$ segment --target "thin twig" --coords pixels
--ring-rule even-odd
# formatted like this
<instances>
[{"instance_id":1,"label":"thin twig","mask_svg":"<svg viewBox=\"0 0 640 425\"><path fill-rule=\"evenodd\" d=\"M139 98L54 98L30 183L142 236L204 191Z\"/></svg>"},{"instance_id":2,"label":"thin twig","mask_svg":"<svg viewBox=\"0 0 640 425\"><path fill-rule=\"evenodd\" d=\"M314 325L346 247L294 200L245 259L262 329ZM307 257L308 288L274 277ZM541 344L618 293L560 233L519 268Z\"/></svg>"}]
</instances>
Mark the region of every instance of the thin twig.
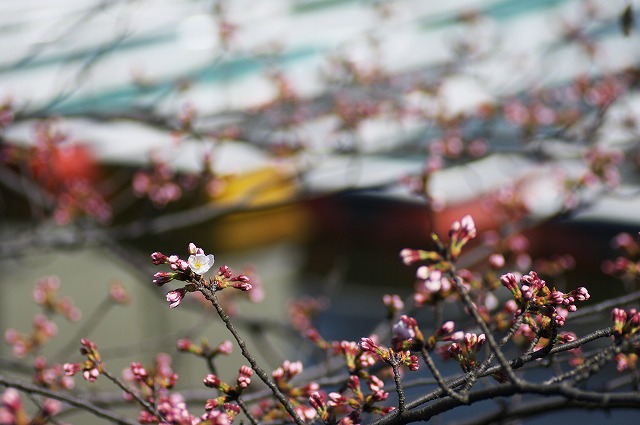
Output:
<instances>
[{"instance_id":1,"label":"thin twig","mask_svg":"<svg viewBox=\"0 0 640 425\"><path fill-rule=\"evenodd\" d=\"M203 295L211 302L220 317L240 347L242 355L247 359L258 376L271 390L275 397L276 397L298 425L305 425L304 421L298 415L291 403L278 388L274 382L269 377L263 369L258 365L256 360L247 349L245 342L238 333L228 316L218 301L215 291L201 284L200 290Z\"/></svg>"},{"instance_id":2,"label":"thin twig","mask_svg":"<svg viewBox=\"0 0 640 425\"><path fill-rule=\"evenodd\" d=\"M80 398L64 392L56 391L45 388L32 384L8 378L4 376L0 375L0 385L13 388L26 393L33 394L38 394L48 398L55 399L73 406L88 412L96 416L107 420L114 424L131 425L136 425L139 421L132 421L112 411L103 408L85 398Z\"/></svg>"},{"instance_id":3,"label":"thin twig","mask_svg":"<svg viewBox=\"0 0 640 425\"><path fill-rule=\"evenodd\" d=\"M459 394L454 391L446 382L440 373L432 359L426 347L423 347L421 351L423 359L431 371L438 384L444 391L448 395L454 398L463 403L469 402L466 395Z\"/></svg>"},{"instance_id":4,"label":"thin twig","mask_svg":"<svg viewBox=\"0 0 640 425\"><path fill-rule=\"evenodd\" d=\"M107 371L106 369L102 368L101 373L103 375L117 385L121 389L125 392L130 395L146 410L153 415L160 419L163 419L162 415L158 411L155 406L143 399L134 391L130 388L125 385L116 377Z\"/></svg>"}]
</instances>

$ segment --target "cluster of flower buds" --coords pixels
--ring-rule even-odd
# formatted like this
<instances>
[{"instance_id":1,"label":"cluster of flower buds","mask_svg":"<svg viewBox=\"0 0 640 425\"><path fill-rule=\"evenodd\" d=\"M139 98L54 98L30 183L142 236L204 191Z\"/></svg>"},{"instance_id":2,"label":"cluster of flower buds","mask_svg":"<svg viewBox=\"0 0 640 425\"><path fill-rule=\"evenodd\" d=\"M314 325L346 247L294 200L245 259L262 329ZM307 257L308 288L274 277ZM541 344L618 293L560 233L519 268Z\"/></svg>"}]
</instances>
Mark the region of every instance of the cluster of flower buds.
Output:
<instances>
[{"instance_id":1,"label":"cluster of flower buds","mask_svg":"<svg viewBox=\"0 0 640 425\"><path fill-rule=\"evenodd\" d=\"M165 394L158 397L157 404L157 410L161 417L160 418L145 410L141 411L138 417L138 421L143 424L156 424L160 423L179 424L188 424L197 423L197 418L188 411L186 403L183 397L175 393Z\"/></svg>"},{"instance_id":2,"label":"cluster of flower buds","mask_svg":"<svg viewBox=\"0 0 640 425\"><path fill-rule=\"evenodd\" d=\"M215 399L211 399L207 403L208 408L214 408L222 405L225 403L236 400L245 388L246 389L250 384L253 371L249 366L241 366L238 375L236 385L232 386L221 380L216 374L208 374L203 380L204 385L209 388L214 388L221 392L223 395Z\"/></svg>"},{"instance_id":3,"label":"cluster of flower buds","mask_svg":"<svg viewBox=\"0 0 640 425\"><path fill-rule=\"evenodd\" d=\"M227 355L231 354L233 346L230 340L225 340L215 347L210 347L207 340L203 339L200 345L195 344L187 338L178 340L177 345L177 349L182 352L186 352L194 354L194 355L208 359L213 359L219 355Z\"/></svg>"},{"instance_id":4,"label":"cluster of flower buds","mask_svg":"<svg viewBox=\"0 0 640 425\"><path fill-rule=\"evenodd\" d=\"M347 368L351 374L355 374L362 373L364 369L373 366L376 362L376 360L372 354L367 352L363 352L357 342L343 340L339 342L335 341L331 344L332 350L334 355L343 356L345 359Z\"/></svg>"},{"instance_id":5,"label":"cluster of flower buds","mask_svg":"<svg viewBox=\"0 0 640 425\"><path fill-rule=\"evenodd\" d=\"M619 339L621 338L628 339L640 331L640 312L635 309L631 309L628 311L618 308L614 308L612 312L612 319L614 323L614 336Z\"/></svg>"},{"instance_id":6,"label":"cluster of flower buds","mask_svg":"<svg viewBox=\"0 0 640 425\"><path fill-rule=\"evenodd\" d=\"M415 319L406 315L402 315L396 323L392 327L392 332L393 336L391 342L392 348L396 351L402 351L406 350L419 351L424 347L425 341L422 333L419 328Z\"/></svg>"},{"instance_id":7,"label":"cluster of flower buds","mask_svg":"<svg viewBox=\"0 0 640 425\"><path fill-rule=\"evenodd\" d=\"M475 238L477 233L474 221L470 215L466 215L459 221L455 221L452 225L449 232L450 244L449 252L452 260L455 261L459 256L463 247L472 239Z\"/></svg>"},{"instance_id":8,"label":"cluster of flower buds","mask_svg":"<svg viewBox=\"0 0 640 425\"><path fill-rule=\"evenodd\" d=\"M134 194L139 197L147 197L156 207L161 208L172 202L174 202L181 198L182 194L182 188L176 182L176 176L169 164L156 158L153 158L151 170L145 171L139 171L133 176L132 185Z\"/></svg>"},{"instance_id":9,"label":"cluster of flower buds","mask_svg":"<svg viewBox=\"0 0 640 425\"><path fill-rule=\"evenodd\" d=\"M75 306L72 299L67 297L59 298L58 293L60 286L60 281L58 277L54 276L50 276L39 279L32 293L32 297L35 303L40 305L48 312L61 314L71 321L78 321L81 317L81 312L79 308Z\"/></svg>"},{"instance_id":10,"label":"cluster of flower buds","mask_svg":"<svg viewBox=\"0 0 640 425\"><path fill-rule=\"evenodd\" d=\"M392 364L403 364L411 371L415 371L419 369L418 357L414 355L413 356L409 350L395 352L392 348L388 348L378 345L372 338L362 337L359 346L363 351L372 353L378 355L385 363Z\"/></svg>"},{"instance_id":11,"label":"cluster of flower buds","mask_svg":"<svg viewBox=\"0 0 640 425\"><path fill-rule=\"evenodd\" d=\"M545 281L540 278L535 271L531 271L530 273L521 277L518 286L518 279L514 274L508 273L501 276L501 282L512 294L521 312L527 309L529 312L540 313L550 317L556 313L556 307L562 307L573 313L577 308L575 304L578 301L585 301L591 297L585 287L580 287L568 293L564 293L548 287ZM557 317L559 327L565 322L561 318Z\"/></svg>"},{"instance_id":12,"label":"cluster of flower buds","mask_svg":"<svg viewBox=\"0 0 640 425\"><path fill-rule=\"evenodd\" d=\"M35 372L33 382L36 384L45 388L57 390L58 389L70 390L74 388L74 379L70 376L66 376L63 364L56 363L49 365L44 356L39 356L35 359L34 366Z\"/></svg>"},{"instance_id":13,"label":"cluster of flower buds","mask_svg":"<svg viewBox=\"0 0 640 425\"><path fill-rule=\"evenodd\" d=\"M303 370L303 366L302 362L298 361L293 361L285 360L282 365L277 368L272 372L272 376L277 385L280 390L287 393L291 393L294 388L290 381L296 376L300 374Z\"/></svg>"},{"instance_id":14,"label":"cluster of flower buds","mask_svg":"<svg viewBox=\"0 0 640 425\"><path fill-rule=\"evenodd\" d=\"M400 255L406 266L419 262L428 263L419 267L416 272L417 281L414 296L414 305L419 306L445 299L455 292L455 288L446 274L452 269L452 263L458 259L464 246L477 235L475 224L471 216L467 215L460 220L453 223L449 232L449 244L445 245L436 235L432 233L432 241L434 245L434 250L428 251L406 248L400 251Z\"/></svg>"},{"instance_id":15,"label":"cluster of flower buds","mask_svg":"<svg viewBox=\"0 0 640 425\"><path fill-rule=\"evenodd\" d=\"M631 280L636 280L640 275L640 244L640 235L634 237L627 233L622 233L615 236L611 243L613 247L622 251L624 255L618 257L614 260L605 260L602 264L602 268L603 272L620 278Z\"/></svg>"},{"instance_id":16,"label":"cluster of flower buds","mask_svg":"<svg viewBox=\"0 0 640 425\"><path fill-rule=\"evenodd\" d=\"M113 212L111 206L105 199L92 183L86 180L73 180L66 185L63 191L58 194L56 199L57 203L53 216L56 222L61 225L64 225L79 217L91 217L101 224L106 224L111 221Z\"/></svg>"},{"instance_id":17,"label":"cluster of flower buds","mask_svg":"<svg viewBox=\"0 0 640 425\"><path fill-rule=\"evenodd\" d=\"M404 303L399 295L393 294L384 294L383 297L383 303L387 310L387 316L389 319L395 317L396 314L404 309Z\"/></svg>"},{"instance_id":18,"label":"cluster of flower buds","mask_svg":"<svg viewBox=\"0 0 640 425\"><path fill-rule=\"evenodd\" d=\"M419 307L444 300L456 293L454 286L446 275L442 270L436 269L429 266L420 266L416 273L417 280L413 297L414 305Z\"/></svg>"},{"instance_id":19,"label":"cluster of flower buds","mask_svg":"<svg viewBox=\"0 0 640 425\"><path fill-rule=\"evenodd\" d=\"M620 181L620 177L618 168L624 157L624 153L619 150L605 150L598 147L594 147L585 153L584 158L589 168L589 172L601 182L605 184L610 188L614 188L618 186Z\"/></svg>"},{"instance_id":20,"label":"cluster of flower buds","mask_svg":"<svg viewBox=\"0 0 640 425\"><path fill-rule=\"evenodd\" d=\"M124 375L127 380L136 384L139 388L140 392L145 394L149 397L152 397L154 391L171 389L177 384L178 376L171 367L172 357L163 353L156 355L155 364L150 373L140 362L132 362L128 370L125 370Z\"/></svg>"},{"instance_id":21,"label":"cluster of flower buds","mask_svg":"<svg viewBox=\"0 0 640 425\"><path fill-rule=\"evenodd\" d=\"M616 367L619 372L627 370L637 370L638 359L640 352L640 348L635 337L640 329L640 312L634 308L627 311L619 308L614 308L611 315L614 323L613 328L615 341L620 342L621 352L617 353L615 358L616 362Z\"/></svg>"},{"instance_id":22,"label":"cluster of flower buds","mask_svg":"<svg viewBox=\"0 0 640 425\"><path fill-rule=\"evenodd\" d=\"M296 386L290 381L304 370L302 362L285 360L282 365L277 368L272 372L272 376L277 387L288 400L298 416L304 420L310 421L316 417L316 411L310 406L306 404L311 394L319 390L319 386L316 382L312 381L301 387ZM290 420L291 416L289 414L280 403L273 399L264 400L256 406L253 412L254 416L261 419L261 422L270 422L276 420Z\"/></svg>"},{"instance_id":23,"label":"cluster of flower buds","mask_svg":"<svg viewBox=\"0 0 640 425\"><path fill-rule=\"evenodd\" d=\"M461 342L455 342L449 346L448 350L449 356L458 362L464 372L471 372L476 366L476 357L478 352L482 347L486 339L485 334L476 335L475 333L466 333Z\"/></svg>"},{"instance_id":24,"label":"cluster of flower buds","mask_svg":"<svg viewBox=\"0 0 640 425\"><path fill-rule=\"evenodd\" d=\"M425 348L429 351L433 350L438 342L454 342L462 340L464 336L464 331L455 331L455 323L452 321L447 321L438 328L436 330L426 341Z\"/></svg>"},{"instance_id":25,"label":"cluster of flower buds","mask_svg":"<svg viewBox=\"0 0 640 425\"><path fill-rule=\"evenodd\" d=\"M328 405L333 406L348 405L352 408L362 412L384 415L393 410L393 407L379 407L375 404L387 400L389 393L384 390L384 382L376 376L370 376L367 380L367 385L371 392L365 395L361 387L361 381L359 377L353 375L348 378L346 387L354 395L351 397L347 397L343 394L334 392L329 394L330 401Z\"/></svg>"},{"instance_id":26,"label":"cluster of flower buds","mask_svg":"<svg viewBox=\"0 0 640 425\"><path fill-rule=\"evenodd\" d=\"M63 367L67 376L72 376L81 371L84 379L90 382L94 382L103 370L103 365L101 356L95 343L85 338L81 339L81 344L80 353L87 358L83 363L65 363Z\"/></svg>"},{"instance_id":27,"label":"cluster of flower buds","mask_svg":"<svg viewBox=\"0 0 640 425\"><path fill-rule=\"evenodd\" d=\"M238 414L240 413L240 406L234 403L227 402L221 406L222 410L217 409L209 405L208 403L205 405L206 413L200 416L200 423L203 423L215 425L230 425Z\"/></svg>"},{"instance_id":28,"label":"cluster of flower buds","mask_svg":"<svg viewBox=\"0 0 640 425\"><path fill-rule=\"evenodd\" d=\"M39 411L32 417L30 418L28 413L24 407L18 390L11 388L7 388L0 397L0 423L5 424L40 424L49 423L50 418L58 414L62 409L62 403L56 400L47 398L42 401Z\"/></svg>"},{"instance_id":29,"label":"cluster of flower buds","mask_svg":"<svg viewBox=\"0 0 640 425\"><path fill-rule=\"evenodd\" d=\"M11 328L7 329L4 336L6 342L12 346L13 355L19 358L22 358L35 351L57 334L58 329L55 323L42 314L36 314L33 319L33 330L31 334L23 334Z\"/></svg>"},{"instance_id":30,"label":"cluster of flower buds","mask_svg":"<svg viewBox=\"0 0 640 425\"><path fill-rule=\"evenodd\" d=\"M221 266L213 279L205 280L202 276L210 270L215 260L212 254L206 255L203 249L189 243L189 255L187 262L176 255L167 256L159 252L151 253L152 262L156 265L168 264L172 272L158 272L154 274L153 284L160 287L174 280L189 282L184 287L167 292L166 299L171 309L175 308L181 303L187 292L194 292L198 290L198 285L207 286L217 291L230 287L245 291L252 290L251 278L243 274L233 275L226 265Z\"/></svg>"}]
</instances>

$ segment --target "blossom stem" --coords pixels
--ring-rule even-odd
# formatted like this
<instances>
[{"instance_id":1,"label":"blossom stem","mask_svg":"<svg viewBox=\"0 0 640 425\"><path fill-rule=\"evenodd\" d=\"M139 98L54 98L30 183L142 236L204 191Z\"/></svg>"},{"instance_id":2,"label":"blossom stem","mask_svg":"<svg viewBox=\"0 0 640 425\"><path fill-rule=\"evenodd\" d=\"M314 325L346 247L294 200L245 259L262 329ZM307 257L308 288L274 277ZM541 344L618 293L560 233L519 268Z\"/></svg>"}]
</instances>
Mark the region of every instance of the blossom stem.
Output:
<instances>
[{"instance_id":1,"label":"blossom stem","mask_svg":"<svg viewBox=\"0 0 640 425\"><path fill-rule=\"evenodd\" d=\"M62 359L77 347L78 341L82 338L88 338L92 331L93 331L114 305L114 304L107 295L94 310L89 318L88 317L72 338L70 338L69 342L56 353L53 358L58 359Z\"/></svg>"},{"instance_id":2,"label":"blossom stem","mask_svg":"<svg viewBox=\"0 0 640 425\"><path fill-rule=\"evenodd\" d=\"M451 279L454 283L465 305L475 321L485 335L487 341L492 351L497 358L504 371L507 375L510 381L516 386L522 385L522 380L516 376L509 362L502 352L500 347L493 336L485 320L482 318L470 297L467 290L458 276L454 264L448 272Z\"/></svg>"},{"instance_id":3,"label":"blossom stem","mask_svg":"<svg viewBox=\"0 0 640 425\"><path fill-rule=\"evenodd\" d=\"M421 351L423 359L429 368L441 389L449 396L457 400L462 403L467 404L468 402L468 398L466 395L458 394L447 384L437 368L426 347L422 347Z\"/></svg>"},{"instance_id":4,"label":"blossom stem","mask_svg":"<svg viewBox=\"0 0 640 425\"><path fill-rule=\"evenodd\" d=\"M466 392L470 390L473 386L477 380L480 375L490 366L495 356L494 352L491 352L487 358L479 368L471 372L469 378L465 384L463 391ZM498 343L499 347L503 347L515 334L520 327L524 319L525 315L528 311L528 307L517 316L515 321L506 334Z\"/></svg>"},{"instance_id":5,"label":"blossom stem","mask_svg":"<svg viewBox=\"0 0 640 425\"><path fill-rule=\"evenodd\" d=\"M238 397L236 400L237 404L238 404L249 421L252 425L259 425L257 420L253 416L246 405L243 400Z\"/></svg>"},{"instance_id":6,"label":"blossom stem","mask_svg":"<svg viewBox=\"0 0 640 425\"><path fill-rule=\"evenodd\" d=\"M206 299L211 302L219 316L225 324L227 328L239 345L242 354L247 360L260 379L269 387L274 395L280 402L293 419L297 425L305 425L304 421L299 417L291 403L277 387L275 383L271 380L264 370L258 365L254 357L248 352L245 341L240 336L231 322L229 317L220 304L215 293L211 288L201 285L199 289Z\"/></svg>"},{"instance_id":7,"label":"blossom stem","mask_svg":"<svg viewBox=\"0 0 640 425\"><path fill-rule=\"evenodd\" d=\"M158 411L155 406L143 399L136 393L130 388L124 384L116 377L109 372L102 366L101 374L110 380L126 393L130 395L147 411L161 420L165 420L162 416Z\"/></svg>"}]
</instances>

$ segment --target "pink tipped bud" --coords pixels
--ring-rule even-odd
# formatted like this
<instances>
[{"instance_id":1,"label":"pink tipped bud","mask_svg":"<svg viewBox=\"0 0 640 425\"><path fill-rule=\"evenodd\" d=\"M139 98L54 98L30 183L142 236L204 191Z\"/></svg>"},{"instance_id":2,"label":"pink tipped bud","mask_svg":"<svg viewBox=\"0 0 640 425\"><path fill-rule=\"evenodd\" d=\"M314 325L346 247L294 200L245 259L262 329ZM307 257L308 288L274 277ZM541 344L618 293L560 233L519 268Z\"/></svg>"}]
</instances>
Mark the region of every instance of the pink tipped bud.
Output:
<instances>
[{"instance_id":1,"label":"pink tipped bud","mask_svg":"<svg viewBox=\"0 0 640 425\"><path fill-rule=\"evenodd\" d=\"M359 344L361 349L364 351L372 352L376 352L378 348L378 347L374 342L372 339L363 337L360 342Z\"/></svg>"},{"instance_id":2,"label":"pink tipped bud","mask_svg":"<svg viewBox=\"0 0 640 425\"><path fill-rule=\"evenodd\" d=\"M160 287L174 279L174 273L164 272L158 272L154 274L154 277L153 282L156 286Z\"/></svg>"},{"instance_id":3,"label":"pink tipped bud","mask_svg":"<svg viewBox=\"0 0 640 425\"><path fill-rule=\"evenodd\" d=\"M226 340L224 341L218 345L217 349L218 353L224 354L227 355L231 354L233 347L233 346L231 342L232 341Z\"/></svg>"},{"instance_id":4,"label":"pink tipped bud","mask_svg":"<svg viewBox=\"0 0 640 425\"><path fill-rule=\"evenodd\" d=\"M249 377L251 377L252 376L254 372L253 369L248 366L244 365L242 366L241 366L239 370L239 374Z\"/></svg>"},{"instance_id":5,"label":"pink tipped bud","mask_svg":"<svg viewBox=\"0 0 640 425\"><path fill-rule=\"evenodd\" d=\"M168 257L165 255L159 252L155 252L151 254L151 257L153 264L157 265L166 264L168 261Z\"/></svg>"},{"instance_id":6,"label":"pink tipped bud","mask_svg":"<svg viewBox=\"0 0 640 425\"><path fill-rule=\"evenodd\" d=\"M401 258L405 265L410 265L418 261L420 261L420 253L418 250L407 248L401 250L400 255Z\"/></svg>"},{"instance_id":7,"label":"pink tipped bud","mask_svg":"<svg viewBox=\"0 0 640 425\"><path fill-rule=\"evenodd\" d=\"M452 321L447 321L438 329L437 334L440 336L448 334L452 332L454 332L453 331L455 327L455 323Z\"/></svg>"},{"instance_id":8,"label":"pink tipped bud","mask_svg":"<svg viewBox=\"0 0 640 425\"><path fill-rule=\"evenodd\" d=\"M504 256L500 254L495 253L490 256L488 260L490 267L497 271L499 269L505 266L505 260Z\"/></svg>"},{"instance_id":9,"label":"pink tipped bud","mask_svg":"<svg viewBox=\"0 0 640 425\"><path fill-rule=\"evenodd\" d=\"M394 294L394 295L385 294L383 297L383 303L390 311L395 312L401 311L404 307L404 304L402 300L399 296Z\"/></svg>"},{"instance_id":10,"label":"pink tipped bud","mask_svg":"<svg viewBox=\"0 0 640 425\"><path fill-rule=\"evenodd\" d=\"M422 266L418 268L416 272L416 276L417 278L425 280L429 278L429 274L430 272L429 267L425 266Z\"/></svg>"},{"instance_id":11,"label":"pink tipped bud","mask_svg":"<svg viewBox=\"0 0 640 425\"><path fill-rule=\"evenodd\" d=\"M50 399L45 399L42 404L42 415L49 417L57 415L62 409L62 404L58 400Z\"/></svg>"},{"instance_id":12,"label":"pink tipped bud","mask_svg":"<svg viewBox=\"0 0 640 425\"><path fill-rule=\"evenodd\" d=\"M326 409L325 400L324 395L321 393L316 391L311 394L309 398L309 402L312 407L317 411L322 411Z\"/></svg>"},{"instance_id":13,"label":"pink tipped bud","mask_svg":"<svg viewBox=\"0 0 640 425\"><path fill-rule=\"evenodd\" d=\"M588 300L590 297L590 295L585 287L579 287L575 292L575 296L577 300L582 301Z\"/></svg>"},{"instance_id":14,"label":"pink tipped bud","mask_svg":"<svg viewBox=\"0 0 640 425\"><path fill-rule=\"evenodd\" d=\"M170 308L174 308L178 306L181 302L184 297L186 292L185 288L179 288L179 289L172 291L168 292L166 295L166 301L170 303Z\"/></svg>"},{"instance_id":15,"label":"pink tipped bud","mask_svg":"<svg viewBox=\"0 0 640 425\"><path fill-rule=\"evenodd\" d=\"M216 375L212 374L208 374L203 380L204 385L207 387L211 388L215 388L219 387L221 382L220 380Z\"/></svg>"},{"instance_id":16,"label":"pink tipped bud","mask_svg":"<svg viewBox=\"0 0 640 425\"><path fill-rule=\"evenodd\" d=\"M250 283L240 282L233 284L233 287L242 291L250 291L253 287Z\"/></svg>"},{"instance_id":17,"label":"pink tipped bud","mask_svg":"<svg viewBox=\"0 0 640 425\"><path fill-rule=\"evenodd\" d=\"M501 283L508 289L513 293L517 290L517 281L516 276L511 273L507 273L503 275L502 275L500 279Z\"/></svg>"},{"instance_id":18,"label":"pink tipped bud","mask_svg":"<svg viewBox=\"0 0 640 425\"><path fill-rule=\"evenodd\" d=\"M82 365L79 363L65 363L63 366L64 371L65 375L69 376L73 376L81 370L82 370Z\"/></svg>"},{"instance_id":19,"label":"pink tipped bud","mask_svg":"<svg viewBox=\"0 0 640 425\"><path fill-rule=\"evenodd\" d=\"M177 342L177 349L180 351L189 351L192 345L192 342L188 339L179 339Z\"/></svg>"}]
</instances>

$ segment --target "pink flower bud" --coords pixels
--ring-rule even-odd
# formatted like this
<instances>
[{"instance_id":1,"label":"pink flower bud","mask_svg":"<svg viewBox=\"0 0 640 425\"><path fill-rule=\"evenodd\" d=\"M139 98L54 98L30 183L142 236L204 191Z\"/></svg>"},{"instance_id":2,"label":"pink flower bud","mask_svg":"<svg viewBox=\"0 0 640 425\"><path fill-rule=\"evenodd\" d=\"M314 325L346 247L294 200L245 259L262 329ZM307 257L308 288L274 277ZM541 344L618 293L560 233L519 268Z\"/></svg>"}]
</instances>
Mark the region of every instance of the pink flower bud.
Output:
<instances>
[{"instance_id":1,"label":"pink flower bud","mask_svg":"<svg viewBox=\"0 0 640 425\"><path fill-rule=\"evenodd\" d=\"M98 369L96 368L92 368L84 371L83 372L83 377L86 381L91 382L95 382L100 373Z\"/></svg>"},{"instance_id":2,"label":"pink flower bud","mask_svg":"<svg viewBox=\"0 0 640 425\"><path fill-rule=\"evenodd\" d=\"M234 414L235 415L239 414L241 410L240 406L234 403L226 402L223 406L224 410L228 413Z\"/></svg>"},{"instance_id":3,"label":"pink flower bud","mask_svg":"<svg viewBox=\"0 0 640 425\"><path fill-rule=\"evenodd\" d=\"M216 350L219 353L227 355L231 354L233 346L232 345L231 341L227 340L226 340L221 343L218 346Z\"/></svg>"},{"instance_id":4,"label":"pink flower bud","mask_svg":"<svg viewBox=\"0 0 640 425\"><path fill-rule=\"evenodd\" d=\"M410 265L420 260L420 253L418 250L406 248L401 250L400 255L401 258L405 265Z\"/></svg>"},{"instance_id":5,"label":"pink flower bud","mask_svg":"<svg viewBox=\"0 0 640 425\"><path fill-rule=\"evenodd\" d=\"M327 404L332 407L337 406L339 406L347 403L347 398L341 394L337 392L332 392L328 394L329 400Z\"/></svg>"},{"instance_id":6,"label":"pink flower bud","mask_svg":"<svg viewBox=\"0 0 640 425\"><path fill-rule=\"evenodd\" d=\"M181 302L184 297L186 292L185 288L179 288L179 289L172 291L168 292L166 295L166 299L170 304L169 308L174 308L178 306Z\"/></svg>"},{"instance_id":7,"label":"pink flower bud","mask_svg":"<svg viewBox=\"0 0 640 425\"><path fill-rule=\"evenodd\" d=\"M253 287L250 283L240 282L238 283L233 284L233 287L242 291L250 291Z\"/></svg>"},{"instance_id":8,"label":"pink flower bud","mask_svg":"<svg viewBox=\"0 0 640 425\"><path fill-rule=\"evenodd\" d=\"M416 335L415 328L416 324L414 319L407 316L403 315L397 323L393 326L392 330L394 337L400 340L408 340L414 338Z\"/></svg>"},{"instance_id":9,"label":"pink flower bud","mask_svg":"<svg viewBox=\"0 0 640 425\"><path fill-rule=\"evenodd\" d=\"M174 273L166 272L158 272L154 274L154 277L153 282L156 286L160 287L174 279Z\"/></svg>"},{"instance_id":10,"label":"pink flower bud","mask_svg":"<svg viewBox=\"0 0 640 425\"><path fill-rule=\"evenodd\" d=\"M385 294L383 297L383 303L390 311L395 312L400 311L404 308L404 304L402 300L399 296L394 294L394 295Z\"/></svg>"},{"instance_id":11,"label":"pink flower bud","mask_svg":"<svg viewBox=\"0 0 640 425\"><path fill-rule=\"evenodd\" d=\"M309 398L309 402L312 407L317 411L322 411L326 409L325 400L324 395L321 393L316 391L311 394Z\"/></svg>"},{"instance_id":12,"label":"pink flower bud","mask_svg":"<svg viewBox=\"0 0 640 425\"><path fill-rule=\"evenodd\" d=\"M167 256L159 252L155 252L151 254L151 257L153 264L158 265L162 264L166 264L169 260Z\"/></svg>"},{"instance_id":13,"label":"pink flower bud","mask_svg":"<svg viewBox=\"0 0 640 425\"><path fill-rule=\"evenodd\" d=\"M207 387L212 388L218 388L221 382L219 378L216 375L212 374L208 374L203 380L204 385Z\"/></svg>"},{"instance_id":14,"label":"pink flower bud","mask_svg":"<svg viewBox=\"0 0 640 425\"><path fill-rule=\"evenodd\" d=\"M376 344L374 343L372 339L362 337L360 343L360 348L364 351L372 352L376 352L378 348Z\"/></svg>"},{"instance_id":15,"label":"pink flower bud","mask_svg":"<svg viewBox=\"0 0 640 425\"><path fill-rule=\"evenodd\" d=\"M497 271L499 269L505 266L505 259L503 255L496 253L495 253L490 256L488 260L490 267Z\"/></svg>"},{"instance_id":16,"label":"pink flower bud","mask_svg":"<svg viewBox=\"0 0 640 425\"><path fill-rule=\"evenodd\" d=\"M58 400L50 399L45 399L42 404L42 414L47 417L54 416L60 412L62 408L62 404Z\"/></svg>"},{"instance_id":17,"label":"pink flower bud","mask_svg":"<svg viewBox=\"0 0 640 425\"><path fill-rule=\"evenodd\" d=\"M500 279L501 283L508 289L513 293L517 290L517 280L515 276L511 273L507 273L503 275L502 275Z\"/></svg>"},{"instance_id":18,"label":"pink flower bud","mask_svg":"<svg viewBox=\"0 0 640 425\"><path fill-rule=\"evenodd\" d=\"M184 338L186 339L179 339L177 342L177 349L180 351L189 351L192 345L192 342L188 339Z\"/></svg>"},{"instance_id":19,"label":"pink flower bud","mask_svg":"<svg viewBox=\"0 0 640 425\"><path fill-rule=\"evenodd\" d=\"M428 279L430 270L429 271L429 267L425 266L422 266L418 268L416 272L416 276L417 278L425 280Z\"/></svg>"},{"instance_id":20,"label":"pink flower bud","mask_svg":"<svg viewBox=\"0 0 640 425\"><path fill-rule=\"evenodd\" d=\"M70 376L72 376L79 372L82 369L82 365L79 363L65 363L63 366L64 371L65 375Z\"/></svg>"},{"instance_id":21,"label":"pink flower bud","mask_svg":"<svg viewBox=\"0 0 640 425\"><path fill-rule=\"evenodd\" d=\"M440 335L445 335L450 333L453 332L455 325L456 324L452 321L447 321L438 329L437 334Z\"/></svg>"},{"instance_id":22,"label":"pink flower bud","mask_svg":"<svg viewBox=\"0 0 640 425\"><path fill-rule=\"evenodd\" d=\"M22 409L22 404L19 392L13 388L7 388L2 395L1 400L3 405L13 412L17 412Z\"/></svg>"},{"instance_id":23,"label":"pink flower bud","mask_svg":"<svg viewBox=\"0 0 640 425\"><path fill-rule=\"evenodd\" d=\"M575 296L577 300L582 301L588 300L590 297L590 295L585 287L579 287L575 292Z\"/></svg>"}]
</instances>

